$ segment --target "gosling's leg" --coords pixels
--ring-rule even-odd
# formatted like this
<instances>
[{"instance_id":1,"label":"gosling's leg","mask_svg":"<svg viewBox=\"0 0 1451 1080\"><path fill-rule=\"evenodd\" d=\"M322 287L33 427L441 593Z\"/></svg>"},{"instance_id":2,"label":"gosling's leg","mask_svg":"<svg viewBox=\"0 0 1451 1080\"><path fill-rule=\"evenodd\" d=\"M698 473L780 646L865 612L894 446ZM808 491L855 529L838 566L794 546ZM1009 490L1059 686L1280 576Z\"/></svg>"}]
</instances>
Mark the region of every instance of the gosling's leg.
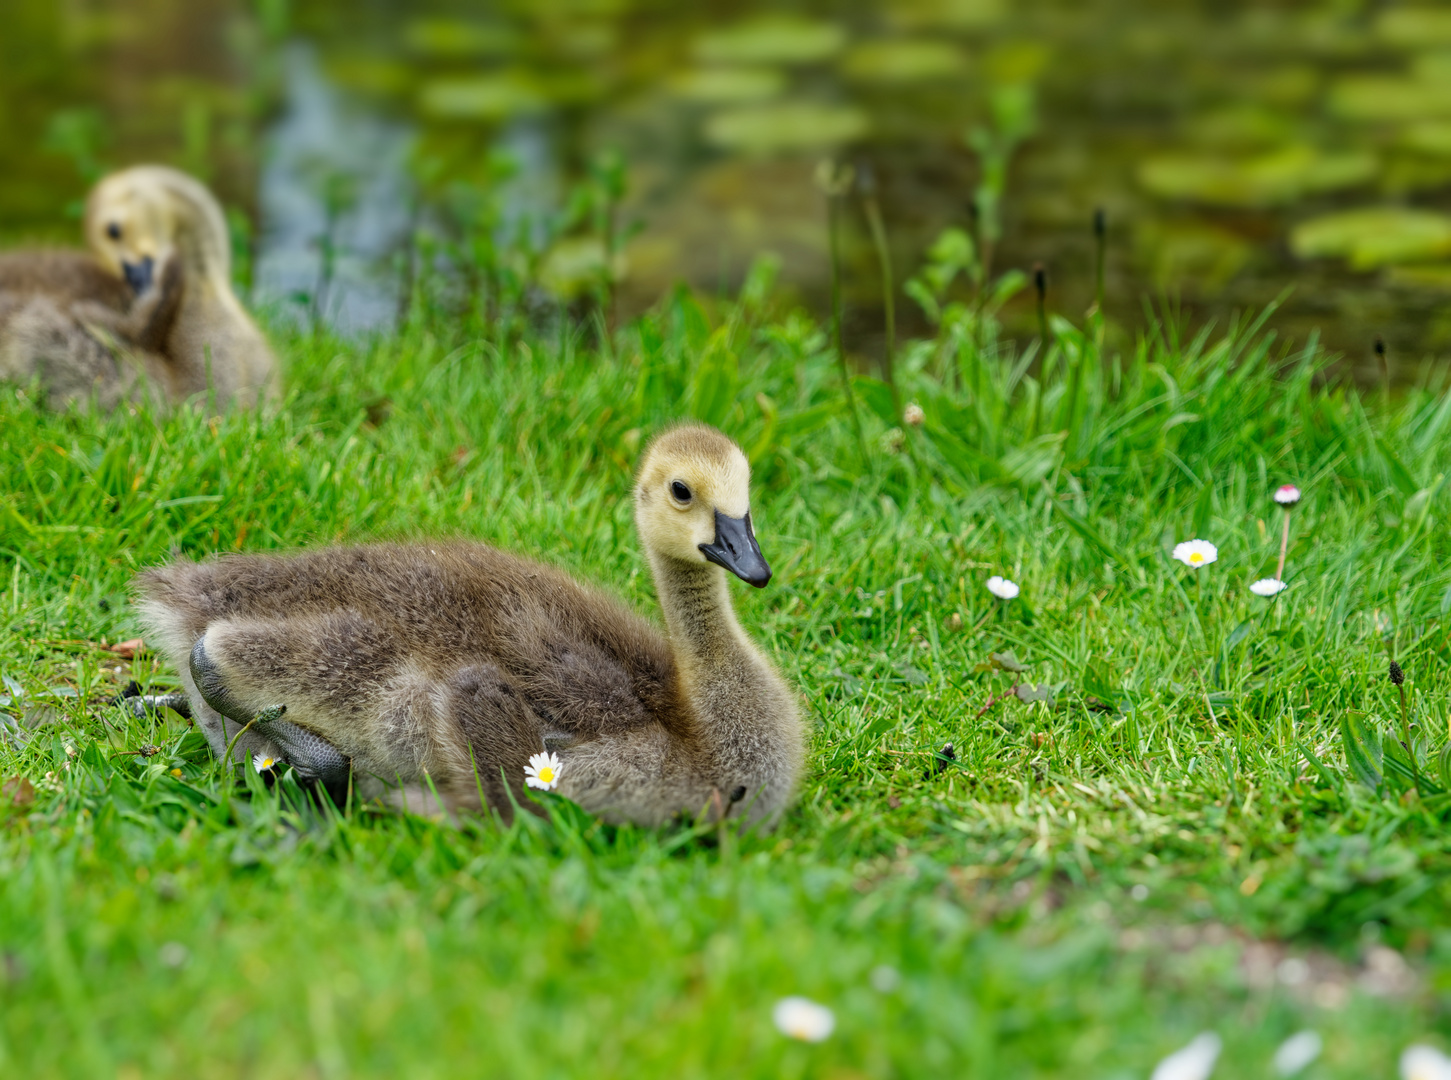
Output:
<instances>
[{"instance_id":1,"label":"gosling's leg","mask_svg":"<svg viewBox=\"0 0 1451 1080\"><path fill-rule=\"evenodd\" d=\"M277 748L276 756L292 765L301 778L320 784L337 803L345 802L351 768L350 762L330 742L306 729L281 718L286 713L286 705L271 706L255 712L237 700L227 687L222 670L207 650L207 639L205 635L193 646L190 661L190 674L200 696L210 708L237 726L235 758L246 760L257 753L268 754L272 745ZM250 742L243 751L243 743L253 732L266 743L254 747Z\"/></svg>"}]
</instances>

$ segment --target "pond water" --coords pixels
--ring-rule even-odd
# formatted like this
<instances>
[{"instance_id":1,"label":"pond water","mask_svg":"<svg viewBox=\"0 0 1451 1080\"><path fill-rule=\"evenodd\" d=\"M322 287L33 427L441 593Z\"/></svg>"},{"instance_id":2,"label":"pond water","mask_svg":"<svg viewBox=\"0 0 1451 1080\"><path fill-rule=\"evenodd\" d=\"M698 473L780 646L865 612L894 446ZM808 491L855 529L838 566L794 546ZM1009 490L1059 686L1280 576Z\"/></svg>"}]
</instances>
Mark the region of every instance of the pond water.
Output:
<instances>
[{"instance_id":1,"label":"pond water","mask_svg":"<svg viewBox=\"0 0 1451 1080\"><path fill-rule=\"evenodd\" d=\"M945 226L996 233L994 269L1046 267L1050 307L1076 318L1094 299L1094 210L1108 220L1106 295L1110 316L1135 324L1146 298L1199 321L1258 308L1294 287L1270 325L1301 342L1315 329L1364 374L1374 373L1370 342L1381 335L1402 378L1422 359L1451 349L1451 7L1347 0L1230 3L1105 0L882 0L849 4L667 4L654 0L532 0L528 3L392 2L376 0L7 0L0 44L0 243L71 240L83 191L106 168L144 159L171 161L207 179L233 211L246 279L258 301L322 309L345 328L389 325L398 309L400 249L451 178L500 187L507 220L522 221L560 202L600 151L618 149L627 163L620 310L636 311L678 280L731 291L757 251L777 252L784 279L820 310L829 273L823 195L812 176L827 155L872 175L899 282ZM849 341L863 355L883 346L879 270L860 194L847 197L842 214ZM976 195L997 151L1006 173L996 210ZM324 232L339 254L326 297L316 297ZM1033 301L1025 295L1009 314L1031 334ZM900 297L901 323L913 328L913 304ZM512 162L512 179L498 179L499 154Z\"/></svg>"}]
</instances>

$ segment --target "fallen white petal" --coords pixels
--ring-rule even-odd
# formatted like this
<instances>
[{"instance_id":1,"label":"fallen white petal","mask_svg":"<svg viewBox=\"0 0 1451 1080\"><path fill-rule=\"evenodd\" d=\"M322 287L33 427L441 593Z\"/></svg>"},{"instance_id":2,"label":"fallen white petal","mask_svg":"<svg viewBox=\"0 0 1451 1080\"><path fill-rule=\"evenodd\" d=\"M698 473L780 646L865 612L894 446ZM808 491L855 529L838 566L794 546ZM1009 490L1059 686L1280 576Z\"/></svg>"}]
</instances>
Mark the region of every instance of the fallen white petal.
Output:
<instances>
[{"instance_id":1,"label":"fallen white petal","mask_svg":"<svg viewBox=\"0 0 1451 1080\"><path fill-rule=\"evenodd\" d=\"M1400 1073L1403 1080L1451 1080L1451 1058L1433 1047L1419 1043L1406 1049L1400 1058Z\"/></svg>"},{"instance_id":2,"label":"fallen white petal","mask_svg":"<svg viewBox=\"0 0 1451 1080\"><path fill-rule=\"evenodd\" d=\"M808 1042L820 1042L830 1036L835 1026L835 1018L832 1009L803 997L791 996L780 1000L773 1009L773 1020L779 1031L786 1036Z\"/></svg>"},{"instance_id":3,"label":"fallen white petal","mask_svg":"<svg viewBox=\"0 0 1451 1080\"><path fill-rule=\"evenodd\" d=\"M1163 1059L1154 1070L1151 1080L1206 1080L1211 1075L1222 1047L1222 1041L1218 1035L1212 1032L1204 1032L1197 1036L1185 1047Z\"/></svg>"},{"instance_id":4,"label":"fallen white petal","mask_svg":"<svg viewBox=\"0 0 1451 1080\"><path fill-rule=\"evenodd\" d=\"M1303 1030L1287 1038L1276 1051L1273 1061L1276 1071L1280 1076L1289 1077L1301 1072L1318 1058L1323 1048L1323 1041L1318 1032L1311 1030Z\"/></svg>"}]
</instances>

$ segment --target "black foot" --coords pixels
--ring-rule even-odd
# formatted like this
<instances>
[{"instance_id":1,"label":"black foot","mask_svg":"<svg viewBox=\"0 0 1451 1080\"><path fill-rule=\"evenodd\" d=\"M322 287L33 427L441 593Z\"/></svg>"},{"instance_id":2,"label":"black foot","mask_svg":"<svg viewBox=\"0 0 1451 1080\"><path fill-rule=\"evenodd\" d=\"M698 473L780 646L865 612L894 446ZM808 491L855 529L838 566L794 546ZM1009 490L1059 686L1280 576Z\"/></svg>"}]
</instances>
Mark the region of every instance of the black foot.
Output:
<instances>
[{"instance_id":1,"label":"black foot","mask_svg":"<svg viewBox=\"0 0 1451 1080\"><path fill-rule=\"evenodd\" d=\"M220 670L205 652L204 638L199 638L190 656L191 673L201 695L209 706L236 723L245 725L251 723L258 732L279 746L287 763L295 769L300 779L321 787L335 803L342 805L346 800L351 769L350 762L328 741L308 730L281 718L286 711L286 705L274 705L254 714L237 703L224 686Z\"/></svg>"},{"instance_id":2,"label":"black foot","mask_svg":"<svg viewBox=\"0 0 1451 1080\"><path fill-rule=\"evenodd\" d=\"M284 758L296 771L300 779L316 784L325 790L334 803L342 806L346 801L351 769L350 762L331 743L307 729L281 719L286 706L272 706L257 714L255 728L281 748Z\"/></svg>"},{"instance_id":3,"label":"black foot","mask_svg":"<svg viewBox=\"0 0 1451 1080\"><path fill-rule=\"evenodd\" d=\"M190 719L192 715L190 701L185 693L158 694L124 693L113 699L112 704L121 706L137 719L145 719L149 711L158 711L164 708L169 708L183 717Z\"/></svg>"}]
</instances>

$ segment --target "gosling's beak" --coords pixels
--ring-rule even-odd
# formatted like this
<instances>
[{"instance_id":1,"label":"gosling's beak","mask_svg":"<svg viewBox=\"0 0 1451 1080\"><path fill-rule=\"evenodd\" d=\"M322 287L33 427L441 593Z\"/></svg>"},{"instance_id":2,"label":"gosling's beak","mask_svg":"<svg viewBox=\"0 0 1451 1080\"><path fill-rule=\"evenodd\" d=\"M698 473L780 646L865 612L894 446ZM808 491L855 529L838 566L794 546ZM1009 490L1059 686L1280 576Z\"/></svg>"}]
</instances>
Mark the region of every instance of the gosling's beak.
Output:
<instances>
[{"instance_id":1,"label":"gosling's beak","mask_svg":"<svg viewBox=\"0 0 1451 1080\"><path fill-rule=\"evenodd\" d=\"M148 255L143 257L136 263L122 261L122 268L125 279L135 293L139 295L151 286L153 278L154 261L152 257Z\"/></svg>"},{"instance_id":2,"label":"gosling's beak","mask_svg":"<svg viewBox=\"0 0 1451 1080\"><path fill-rule=\"evenodd\" d=\"M714 543L698 545L701 551L709 561L716 563L757 588L764 587L771 579L771 571L764 558L754 536L748 511L743 518L732 518L717 510L715 514L716 534Z\"/></svg>"}]
</instances>

